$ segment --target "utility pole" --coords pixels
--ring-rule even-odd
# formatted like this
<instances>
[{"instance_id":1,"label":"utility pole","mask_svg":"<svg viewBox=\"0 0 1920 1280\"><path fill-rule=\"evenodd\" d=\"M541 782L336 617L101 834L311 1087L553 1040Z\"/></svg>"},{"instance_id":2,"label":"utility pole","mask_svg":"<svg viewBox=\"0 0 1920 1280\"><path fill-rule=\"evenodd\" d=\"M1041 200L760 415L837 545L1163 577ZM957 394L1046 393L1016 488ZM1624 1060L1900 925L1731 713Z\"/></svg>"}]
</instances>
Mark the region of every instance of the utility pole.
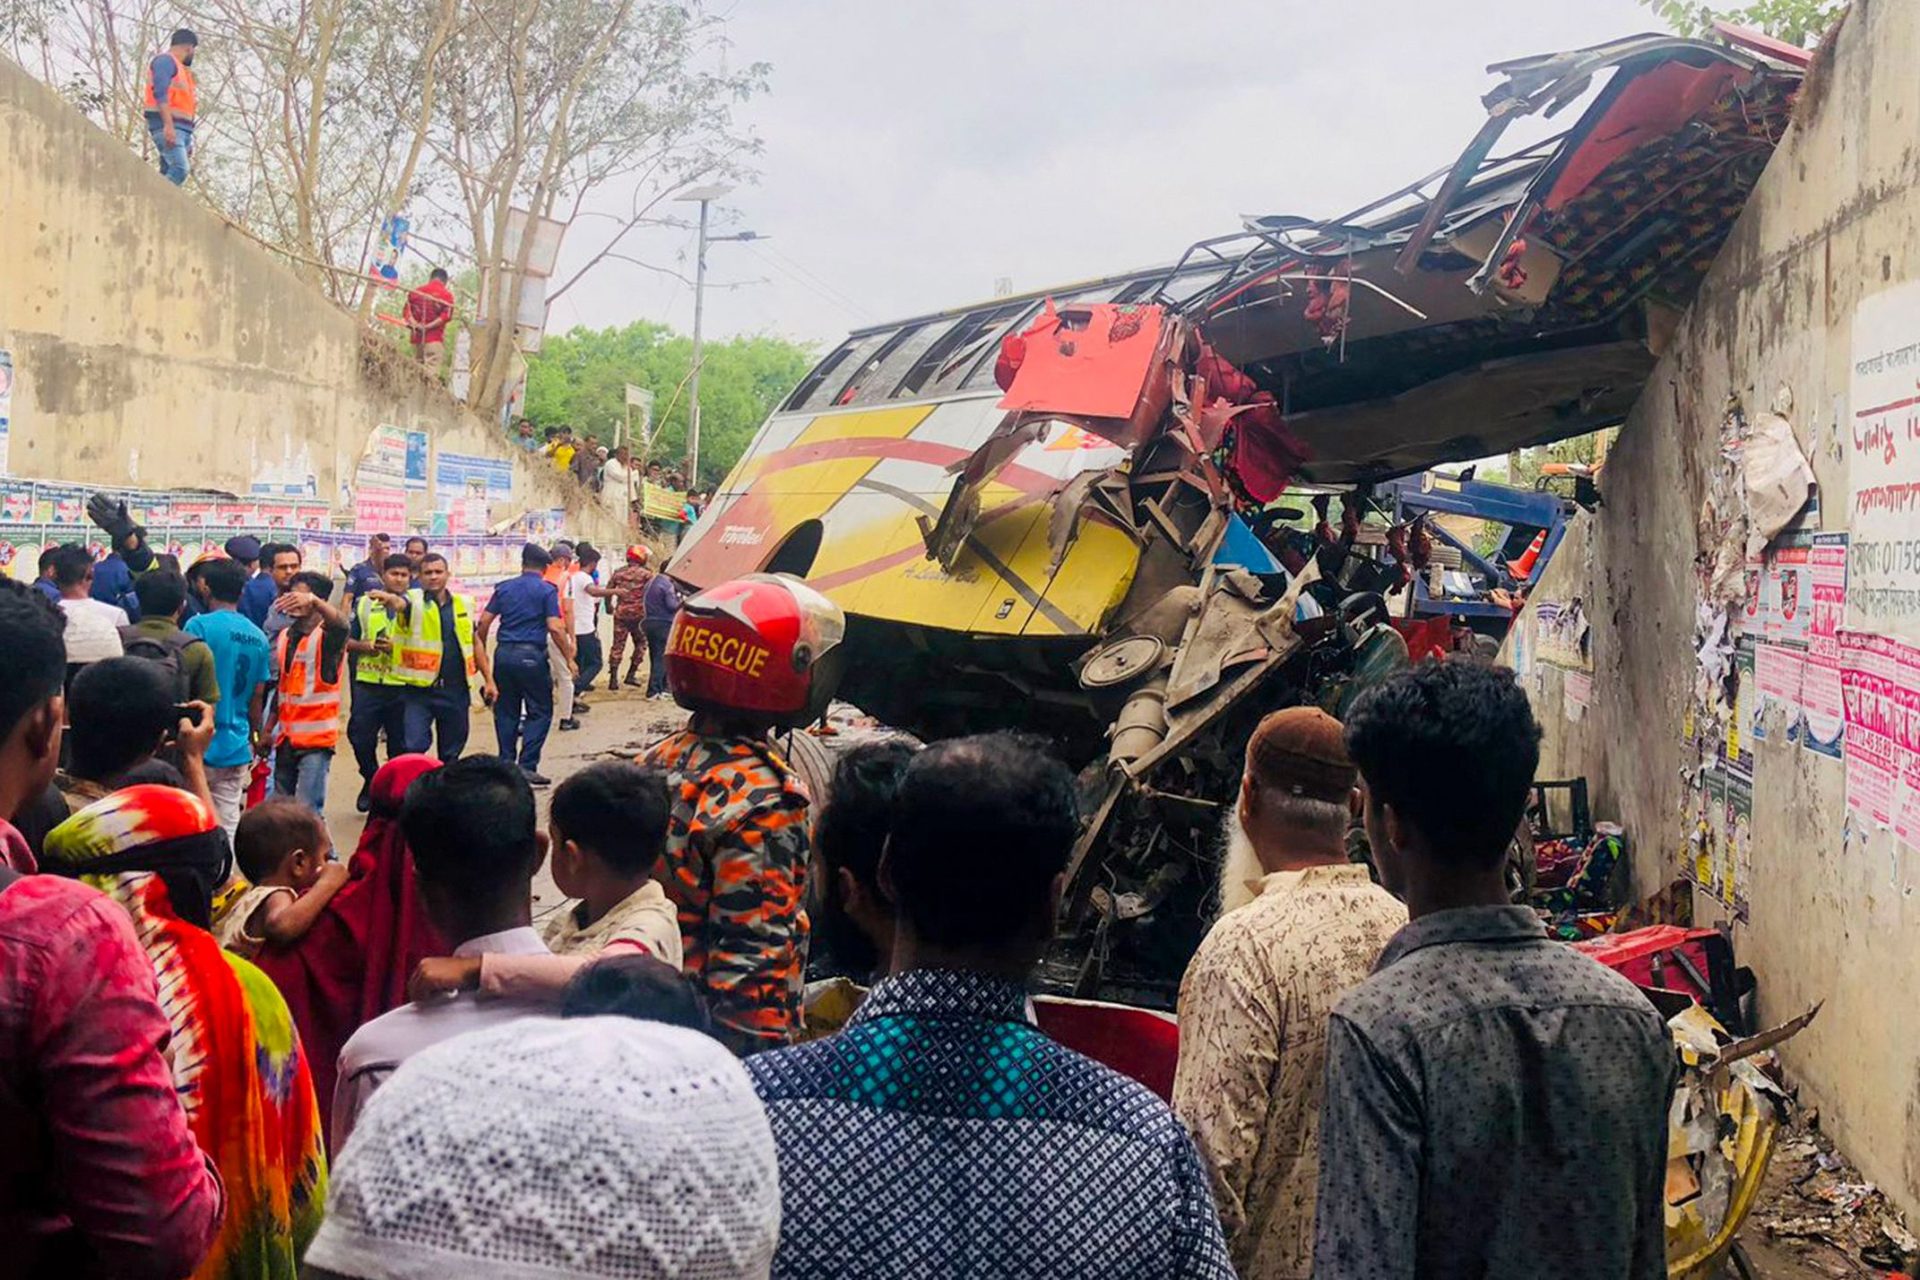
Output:
<instances>
[{"instance_id":1,"label":"utility pole","mask_svg":"<svg viewBox=\"0 0 1920 1280\"><path fill-rule=\"evenodd\" d=\"M762 238L751 230L723 236L709 236L709 211L711 202L727 194L733 189L730 185L716 183L690 188L675 198L684 202L697 202L699 206L691 370L689 393L686 471L689 490L698 488L697 470L699 454L701 418L700 386L703 360L704 295L707 245L712 242L729 241L745 242Z\"/></svg>"},{"instance_id":2,"label":"utility pole","mask_svg":"<svg viewBox=\"0 0 1920 1280\"><path fill-rule=\"evenodd\" d=\"M703 192L699 206L692 350L692 360L687 447L687 484L696 489L701 420L700 386L703 358L703 316L710 199Z\"/></svg>"}]
</instances>

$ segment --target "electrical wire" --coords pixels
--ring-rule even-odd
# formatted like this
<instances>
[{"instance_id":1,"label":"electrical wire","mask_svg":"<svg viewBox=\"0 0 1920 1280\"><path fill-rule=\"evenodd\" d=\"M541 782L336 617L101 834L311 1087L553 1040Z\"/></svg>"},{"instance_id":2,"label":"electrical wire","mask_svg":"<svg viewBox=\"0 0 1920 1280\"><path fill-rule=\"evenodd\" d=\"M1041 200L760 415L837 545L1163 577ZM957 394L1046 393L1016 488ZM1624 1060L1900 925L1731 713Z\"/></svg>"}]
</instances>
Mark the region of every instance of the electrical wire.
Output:
<instances>
[{"instance_id":1,"label":"electrical wire","mask_svg":"<svg viewBox=\"0 0 1920 1280\"><path fill-rule=\"evenodd\" d=\"M802 271L784 264L756 242L744 242L759 255L765 264L831 305L841 310L858 321L871 321L874 313L819 281L809 279Z\"/></svg>"},{"instance_id":2,"label":"electrical wire","mask_svg":"<svg viewBox=\"0 0 1920 1280\"><path fill-rule=\"evenodd\" d=\"M870 317L874 314L873 309L859 302L817 273L797 262L775 246L764 245L765 250L777 260L840 299L860 312ZM747 242L758 244L758 241Z\"/></svg>"}]
</instances>

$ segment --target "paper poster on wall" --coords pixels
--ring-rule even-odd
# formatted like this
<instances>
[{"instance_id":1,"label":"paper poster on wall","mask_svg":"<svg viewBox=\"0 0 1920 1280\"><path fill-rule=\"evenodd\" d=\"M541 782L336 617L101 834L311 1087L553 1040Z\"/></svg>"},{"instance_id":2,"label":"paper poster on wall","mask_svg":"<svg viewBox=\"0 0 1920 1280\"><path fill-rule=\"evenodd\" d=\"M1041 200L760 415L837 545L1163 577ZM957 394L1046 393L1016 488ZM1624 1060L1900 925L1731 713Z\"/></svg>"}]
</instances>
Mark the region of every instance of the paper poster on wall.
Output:
<instances>
[{"instance_id":1,"label":"paper poster on wall","mask_svg":"<svg viewBox=\"0 0 1920 1280\"><path fill-rule=\"evenodd\" d=\"M1920 326L1920 281L1864 298L1853 316L1849 416L1843 432L1848 469L1848 520L1852 531L1847 627L1920 641L1920 556L1915 555L1914 529L1920 517Z\"/></svg>"},{"instance_id":2,"label":"paper poster on wall","mask_svg":"<svg viewBox=\"0 0 1920 1280\"><path fill-rule=\"evenodd\" d=\"M511 501L513 486L512 462L508 459L443 451L436 456L434 470L435 505L444 510L478 492L490 500Z\"/></svg>"},{"instance_id":3,"label":"paper poster on wall","mask_svg":"<svg viewBox=\"0 0 1920 1280\"><path fill-rule=\"evenodd\" d=\"M63 526L79 527L90 524L85 511L85 504L90 490L78 486L40 482L35 485L35 501L36 515L42 522Z\"/></svg>"},{"instance_id":4,"label":"paper poster on wall","mask_svg":"<svg viewBox=\"0 0 1920 1280\"><path fill-rule=\"evenodd\" d=\"M404 489L367 485L363 483L356 487L354 498L354 530L358 533L386 532L398 537L404 532L406 525L406 497Z\"/></svg>"},{"instance_id":5,"label":"paper poster on wall","mask_svg":"<svg viewBox=\"0 0 1920 1280\"><path fill-rule=\"evenodd\" d=\"M34 518L34 488L32 480L0 479L0 522L9 525L24 525L32 523Z\"/></svg>"},{"instance_id":6,"label":"paper poster on wall","mask_svg":"<svg viewBox=\"0 0 1920 1280\"><path fill-rule=\"evenodd\" d=\"M1848 808L1884 826L1891 825L1896 787L1904 758L1920 747L1920 650L1889 637L1843 630L1839 638L1841 692L1846 726L1845 758Z\"/></svg>"},{"instance_id":7,"label":"paper poster on wall","mask_svg":"<svg viewBox=\"0 0 1920 1280\"><path fill-rule=\"evenodd\" d=\"M1806 661L1805 650L1788 645L1761 643L1754 648L1754 672L1756 700L1754 737L1764 741L1769 737L1768 725L1783 725L1788 741L1798 741L1802 711L1802 691Z\"/></svg>"},{"instance_id":8,"label":"paper poster on wall","mask_svg":"<svg viewBox=\"0 0 1920 1280\"><path fill-rule=\"evenodd\" d=\"M428 433L423 430L410 430L405 433L404 486L407 490L425 492L428 487L428 468L429 448Z\"/></svg>"},{"instance_id":9,"label":"paper poster on wall","mask_svg":"<svg viewBox=\"0 0 1920 1280\"><path fill-rule=\"evenodd\" d=\"M0 348L0 476L10 472L10 442L12 411L12 397L15 369L11 352Z\"/></svg>"},{"instance_id":10,"label":"paper poster on wall","mask_svg":"<svg viewBox=\"0 0 1920 1280\"><path fill-rule=\"evenodd\" d=\"M1581 601L1535 600L1530 607L1535 619L1535 661L1580 671L1592 671L1589 649L1590 628Z\"/></svg>"},{"instance_id":11,"label":"paper poster on wall","mask_svg":"<svg viewBox=\"0 0 1920 1280\"><path fill-rule=\"evenodd\" d=\"M1747 887L1750 881L1751 863L1753 782L1751 774L1729 773L1726 779L1726 814L1719 896L1723 904L1733 909L1736 917L1745 920L1747 912Z\"/></svg>"},{"instance_id":12,"label":"paper poster on wall","mask_svg":"<svg viewBox=\"0 0 1920 1280\"><path fill-rule=\"evenodd\" d=\"M1845 742L1845 720L1840 681L1839 631L1846 615L1849 586L1848 555L1849 539L1846 533L1823 533L1814 535L1810 546L1810 573L1814 605L1808 628L1807 653L1802 675L1800 745L1817 755L1836 760L1843 758Z\"/></svg>"},{"instance_id":13,"label":"paper poster on wall","mask_svg":"<svg viewBox=\"0 0 1920 1280\"><path fill-rule=\"evenodd\" d=\"M1754 756L1753 748L1755 711L1758 706L1755 645L1751 637L1743 637L1737 645L1734 662L1736 684L1734 706L1728 718L1724 755L1730 767L1751 772Z\"/></svg>"},{"instance_id":14,"label":"paper poster on wall","mask_svg":"<svg viewBox=\"0 0 1920 1280\"><path fill-rule=\"evenodd\" d=\"M370 432L366 449L358 463L355 473L357 484L405 491L408 471L408 433L397 425L381 424Z\"/></svg>"},{"instance_id":15,"label":"paper poster on wall","mask_svg":"<svg viewBox=\"0 0 1920 1280\"><path fill-rule=\"evenodd\" d=\"M1562 673L1563 713L1568 721L1579 722L1584 719L1592 697L1592 676L1588 672L1567 670Z\"/></svg>"}]
</instances>

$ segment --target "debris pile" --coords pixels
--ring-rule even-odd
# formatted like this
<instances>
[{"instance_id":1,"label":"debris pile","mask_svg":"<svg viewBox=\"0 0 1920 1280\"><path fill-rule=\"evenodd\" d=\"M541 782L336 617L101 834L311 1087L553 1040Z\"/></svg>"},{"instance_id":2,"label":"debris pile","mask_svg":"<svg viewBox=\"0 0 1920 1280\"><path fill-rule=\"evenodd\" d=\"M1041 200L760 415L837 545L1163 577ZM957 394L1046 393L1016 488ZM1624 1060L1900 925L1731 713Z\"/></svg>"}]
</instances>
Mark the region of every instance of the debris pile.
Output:
<instances>
[{"instance_id":1,"label":"debris pile","mask_svg":"<svg viewBox=\"0 0 1920 1280\"><path fill-rule=\"evenodd\" d=\"M1834 1277L1913 1273L1920 1264L1920 1241L1880 1189L1865 1178L1834 1150L1832 1142L1818 1129L1818 1114L1810 1112L1783 1135L1752 1224L1809 1268Z\"/></svg>"}]
</instances>

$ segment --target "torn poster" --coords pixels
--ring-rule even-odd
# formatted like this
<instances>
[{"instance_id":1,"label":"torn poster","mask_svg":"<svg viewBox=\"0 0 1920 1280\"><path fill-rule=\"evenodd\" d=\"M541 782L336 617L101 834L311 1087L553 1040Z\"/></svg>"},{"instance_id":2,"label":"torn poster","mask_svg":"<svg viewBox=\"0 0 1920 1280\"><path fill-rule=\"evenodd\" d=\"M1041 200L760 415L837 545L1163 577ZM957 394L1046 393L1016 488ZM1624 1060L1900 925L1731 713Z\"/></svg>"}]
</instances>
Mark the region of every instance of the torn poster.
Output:
<instances>
[{"instance_id":1,"label":"torn poster","mask_svg":"<svg viewBox=\"0 0 1920 1280\"><path fill-rule=\"evenodd\" d=\"M1850 412L1845 428L1849 485L1848 516L1853 535L1847 624L1850 628L1920 641L1920 564L1913 533L1920 506L1920 399L1915 384L1920 375L1920 283L1916 281L1862 300L1853 318Z\"/></svg>"},{"instance_id":2,"label":"torn poster","mask_svg":"<svg viewBox=\"0 0 1920 1280\"><path fill-rule=\"evenodd\" d=\"M1567 670L1562 673L1563 681L1563 712L1567 721L1576 722L1583 720L1591 701L1593 679L1590 673L1579 671Z\"/></svg>"},{"instance_id":3,"label":"torn poster","mask_svg":"<svg viewBox=\"0 0 1920 1280\"><path fill-rule=\"evenodd\" d=\"M1752 425L1746 443L1743 468L1749 524L1747 539L1747 555L1755 556L1802 512L1815 488L1814 472L1799 446L1790 423L1778 410L1760 415ZM1790 406L1790 395L1781 402Z\"/></svg>"},{"instance_id":4,"label":"torn poster","mask_svg":"<svg viewBox=\"0 0 1920 1280\"><path fill-rule=\"evenodd\" d=\"M1721 896L1720 882L1726 872L1723 857L1726 838L1727 800L1727 776L1723 766L1717 763L1703 773L1704 804L1697 832L1694 865L1696 883L1715 897Z\"/></svg>"},{"instance_id":5,"label":"torn poster","mask_svg":"<svg viewBox=\"0 0 1920 1280\"><path fill-rule=\"evenodd\" d=\"M1784 728L1788 741L1797 741L1800 735L1802 710L1802 690L1806 658L1804 650L1788 645L1761 643L1754 647L1754 674L1756 697L1753 734L1757 740L1768 740L1770 724L1778 724Z\"/></svg>"},{"instance_id":6,"label":"torn poster","mask_svg":"<svg viewBox=\"0 0 1920 1280\"><path fill-rule=\"evenodd\" d=\"M1530 611L1535 618L1534 661L1573 670L1592 671L1589 647L1590 627L1581 600L1559 601L1537 599L1531 602Z\"/></svg>"}]
</instances>

